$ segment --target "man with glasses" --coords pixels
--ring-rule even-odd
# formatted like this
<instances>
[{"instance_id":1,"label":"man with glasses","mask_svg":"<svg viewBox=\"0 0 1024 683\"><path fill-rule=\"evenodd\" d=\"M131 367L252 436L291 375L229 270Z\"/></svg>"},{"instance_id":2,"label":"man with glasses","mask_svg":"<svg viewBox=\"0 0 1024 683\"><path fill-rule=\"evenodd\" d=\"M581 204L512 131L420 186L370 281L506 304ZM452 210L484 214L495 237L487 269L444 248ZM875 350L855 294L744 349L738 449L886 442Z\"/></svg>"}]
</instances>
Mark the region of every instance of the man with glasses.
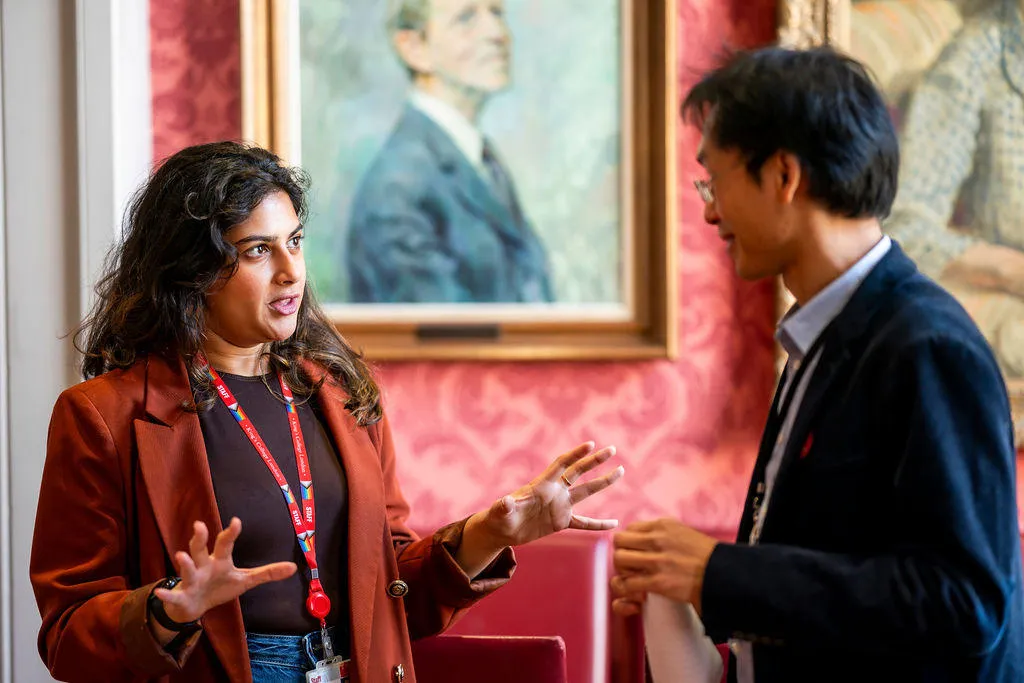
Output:
<instances>
[{"instance_id":1,"label":"man with glasses","mask_svg":"<svg viewBox=\"0 0 1024 683\"><path fill-rule=\"evenodd\" d=\"M883 99L861 65L826 48L804 51L769 48L740 54L702 79L686 96L682 112L704 132L697 158L709 175L695 184L704 201L704 220L717 230L741 278L780 277L798 302L779 325L777 337L788 353L788 362L768 416L735 543L720 543L672 519L637 522L615 536L616 612L637 613L648 592L693 605L712 639L731 642L730 680L742 683L891 681L1008 683L1024 680L1024 598L1016 497L1015 453L1009 404L997 362L977 327L951 296L923 274L880 227L896 195L899 154L896 135Z\"/></svg>"}]
</instances>

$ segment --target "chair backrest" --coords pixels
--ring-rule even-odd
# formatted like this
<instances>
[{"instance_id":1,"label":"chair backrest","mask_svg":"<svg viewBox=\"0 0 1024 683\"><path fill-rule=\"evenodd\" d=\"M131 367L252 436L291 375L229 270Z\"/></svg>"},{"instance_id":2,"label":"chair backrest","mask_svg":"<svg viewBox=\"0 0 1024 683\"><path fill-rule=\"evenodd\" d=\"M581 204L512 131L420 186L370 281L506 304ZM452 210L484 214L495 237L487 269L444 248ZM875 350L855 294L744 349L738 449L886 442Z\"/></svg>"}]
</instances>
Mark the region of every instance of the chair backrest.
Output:
<instances>
[{"instance_id":1,"label":"chair backrest","mask_svg":"<svg viewBox=\"0 0 1024 683\"><path fill-rule=\"evenodd\" d=\"M412 651L417 683L567 683L566 664L566 647L561 637L460 636L441 635L412 642Z\"/></svg>"},{"instance_id":2,"label":"chair backrest","mask_svg":"<svg viewBox=\"0 0 1024 683\"><path fill-rule=\"evenodd\" d=\"M609 569L610 535L584 532L565 531L515 549L518 565L513 579L506 585L471 608L447 633L463 635L562 636L566 645L568 679L569 683L606 683L609 679Z\"/></svg>"}]
</instances>

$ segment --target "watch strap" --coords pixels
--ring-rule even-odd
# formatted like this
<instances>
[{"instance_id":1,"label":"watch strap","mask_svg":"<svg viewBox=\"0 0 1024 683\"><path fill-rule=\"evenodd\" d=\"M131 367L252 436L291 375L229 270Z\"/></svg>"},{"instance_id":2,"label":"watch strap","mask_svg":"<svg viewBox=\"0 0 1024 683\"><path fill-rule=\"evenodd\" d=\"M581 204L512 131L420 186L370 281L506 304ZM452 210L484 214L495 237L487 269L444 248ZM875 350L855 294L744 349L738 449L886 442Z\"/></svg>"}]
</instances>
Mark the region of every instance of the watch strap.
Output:
<instances>
[{"instance_id":1,"label":"watch strap","mask_svg":"<svg viewBox=\"0 0 1024 683\"><path fill-rule=\"evenodd\" d=\"M163 602L153 591L150 595L147 602L149 614L163 627L171 631L182 633L191 633L199 630L201 626L198 620L187 622L179 622L174 620L167 615ZM155 588L173 589L182 580L178 577L168 577L156 584Z\"/></svg>"}]
</instances>

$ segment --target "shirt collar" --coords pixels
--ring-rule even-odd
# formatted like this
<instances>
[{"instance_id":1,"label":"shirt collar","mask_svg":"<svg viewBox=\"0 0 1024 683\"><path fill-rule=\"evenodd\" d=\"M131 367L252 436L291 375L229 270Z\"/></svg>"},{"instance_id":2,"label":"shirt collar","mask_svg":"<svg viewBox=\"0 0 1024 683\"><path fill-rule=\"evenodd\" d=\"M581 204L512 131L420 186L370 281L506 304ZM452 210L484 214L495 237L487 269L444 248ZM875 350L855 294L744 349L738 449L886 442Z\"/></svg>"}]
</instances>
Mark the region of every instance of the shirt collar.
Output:
<instances>
[{"instance_id":1,"label":"shirt collar","mask_svg":"<svg viewBox=\"0 0 1024 683\"><path fill-rule=\"evenodd\" d=\"M797 361L801 361L824 330L841 312L866 277L891 248L891 239L886 235L879 242L852 266L817 294L803 306L795 305L780 322L775 337L790 356Z\"/></svg>"},{"instance_id":2,"label":"shirt collar","mask_svg":"<svg viewBox=\"0 0 1024 683\"><path fill-rule=\"evenodd\" d=\"M410 104L429 118L448 134L456 146L470 162L474 167L483 168L482 156L484 141L481 133L464 115L451 105L434 96L414 88L409 95Z\"/></svg>"}]
</instances>

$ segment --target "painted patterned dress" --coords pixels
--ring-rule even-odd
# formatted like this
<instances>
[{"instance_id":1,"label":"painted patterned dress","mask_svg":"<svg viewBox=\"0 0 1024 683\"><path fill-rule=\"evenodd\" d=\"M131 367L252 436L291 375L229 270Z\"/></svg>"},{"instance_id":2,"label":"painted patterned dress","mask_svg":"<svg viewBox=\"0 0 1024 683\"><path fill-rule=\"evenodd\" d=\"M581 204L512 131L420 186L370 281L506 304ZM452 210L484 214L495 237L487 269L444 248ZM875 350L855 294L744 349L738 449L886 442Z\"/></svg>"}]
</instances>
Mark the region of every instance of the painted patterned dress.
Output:
<instances>
[{"instance_id":1,"label":"painted patterned dress","mask_svg":"<svg viewBox=\"0 0 1024 683\"><path fill-rule=\"evenodd\" d=\"M918 85L904 120L901 142L900 188L892 214L884 226L903 246L921 268L957 296L990 341L1008 378L1024 378L1024 300L1011 294L977 289L941 276L948 263L977 241L986 241L1024 251L1024 28L1017 0L1002 0L965 23Z\"/></svg>"}]
</instances>

